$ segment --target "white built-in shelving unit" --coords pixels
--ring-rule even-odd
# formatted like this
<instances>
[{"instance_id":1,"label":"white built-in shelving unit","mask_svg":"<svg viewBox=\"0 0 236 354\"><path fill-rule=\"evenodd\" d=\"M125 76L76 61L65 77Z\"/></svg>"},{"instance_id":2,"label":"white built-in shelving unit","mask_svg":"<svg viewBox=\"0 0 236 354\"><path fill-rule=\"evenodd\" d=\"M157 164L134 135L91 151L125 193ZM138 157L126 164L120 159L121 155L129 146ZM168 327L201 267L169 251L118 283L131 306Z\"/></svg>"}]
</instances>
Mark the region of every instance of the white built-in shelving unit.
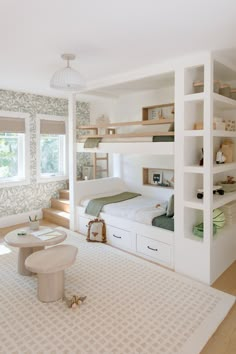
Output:
<instances>
[{"instance_id":1,"label":"white built-in shelving unit","mask_svg":"<svg viewBox=\"0 0 236 354\"><path fill-rule=\"evenodd\" d=\"M235 259L236 244L234 233L235 225L226 225L213 236L213 210L219 208L232 201L236 200L236 192L227 193L223 195L213 194L213 185L225 179L228 174L236 177L236 154L234 154L234 162L217 165L214 160L224 138L230 138L236 144L236 131L213 130L213 117L236 119L236 100L226 97L214 92L213 80L219 80L223 83L233 83L236 78L236 68L220 59L215 58L210 53L198 62L187 63L178 69L176 73L176 95L175 108L177 125L175 135L176 152L175 177L178 188L176 192L176 218L181 221L176 223L175 250L175 269L180 272L196 278L206 283L211 284ZM193 235L193 226L202 222L204 223L204 234L202 239ZM199 93L193 93L193 82L197 80L204 82L204 91ZM203 189L204 199L197 199L197 189ZM195 130L194 124L204 122L200 130ZM204 154L204 166L199 166L203 148Z\"/></svg>"}]
</instances>

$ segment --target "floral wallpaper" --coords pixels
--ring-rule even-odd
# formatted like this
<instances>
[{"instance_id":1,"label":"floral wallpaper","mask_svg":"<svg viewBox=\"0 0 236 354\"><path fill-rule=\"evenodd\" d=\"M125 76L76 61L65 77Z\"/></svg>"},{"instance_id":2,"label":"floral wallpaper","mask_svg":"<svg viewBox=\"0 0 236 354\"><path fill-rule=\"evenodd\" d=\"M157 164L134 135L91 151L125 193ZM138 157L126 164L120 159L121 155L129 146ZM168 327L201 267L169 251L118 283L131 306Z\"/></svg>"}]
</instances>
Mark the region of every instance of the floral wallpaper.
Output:
<instances>
[{"instance_id":1,"label":"floral wallpaper","mask_svg":"<svg viewBox=\"0 0 236 354\"><path fill-rule=\"evenodd\" d=\"M60 189L66 188L66 181L43 183L36 183L36 124L37 114L57 115L66 116L68 115L68 101L64 99L18 92L4 90L0 90L0 110L27 113L30 115L30 185L0 188L0 217L27 212L42 208L50 207L50 201L51 197L57 197L59 188ZM77 120L78 120L80 124L89 124L89 104L84 102L77 102L76 109ZM77 153L77 167L78 175L80 175L82 170L82 166L91 164L90 154Z\"/></svg>"}]
</instances>

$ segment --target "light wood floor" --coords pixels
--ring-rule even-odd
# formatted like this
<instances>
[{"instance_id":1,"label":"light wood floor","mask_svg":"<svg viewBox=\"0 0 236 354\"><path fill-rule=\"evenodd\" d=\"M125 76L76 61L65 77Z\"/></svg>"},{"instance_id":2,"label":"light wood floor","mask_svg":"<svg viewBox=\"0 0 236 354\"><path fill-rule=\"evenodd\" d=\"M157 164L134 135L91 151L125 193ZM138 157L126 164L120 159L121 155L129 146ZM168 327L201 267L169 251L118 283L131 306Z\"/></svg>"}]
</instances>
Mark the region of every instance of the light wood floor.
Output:
<instances>
[{"instance_id":1,"label":"light wood floor","mask_svg":"<svg viewBox=\"0 0 236 354\"><path fill-rule=\"evenodd\" d=\"M225 319L220 325L216 331L202 351L201 354L236 354L236 304L235 304ZM216 281L212 286L217 289L228 293L236 296L236 262L234 262ZM19 228L23 228L27 226L27 224L21 224L10 227L0 229L0 242L3 241L3 237L9 232L14 229ZM41 225L52 227L56 227L58 225L42 220L41 219L40 224Z\"/></svg>"}]
</instances>

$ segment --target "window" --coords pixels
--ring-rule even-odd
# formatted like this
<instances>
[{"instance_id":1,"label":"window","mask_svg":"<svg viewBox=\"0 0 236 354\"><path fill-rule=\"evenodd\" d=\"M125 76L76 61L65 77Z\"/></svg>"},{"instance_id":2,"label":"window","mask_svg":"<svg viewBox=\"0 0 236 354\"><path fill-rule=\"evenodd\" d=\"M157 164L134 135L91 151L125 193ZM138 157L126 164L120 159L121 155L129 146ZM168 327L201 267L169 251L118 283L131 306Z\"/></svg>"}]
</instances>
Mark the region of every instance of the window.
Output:
<instances>
[{"instance_id":1,"label":"window","mask_svg":"<svg viewBox=\"0 0 236 354\"><path fill-rule=\"evenodd\" d=\"M15 182L24 180L26 177L25 150L25 119L21 118L10 118L0 117L0 183Z\"/></svg>"},{"instance_id":2,"label":"window","mask_svg":"<svg viewBox=\"0 0 236 354\"><path fill-rule=\"evenodd\" d=\"M61 121L41 119L40 122L40 177L44 178L59 177L65 177L66 173L66 165L65 161L66 149L65 123L66 122Z\"/></svg>"}]
</instances>

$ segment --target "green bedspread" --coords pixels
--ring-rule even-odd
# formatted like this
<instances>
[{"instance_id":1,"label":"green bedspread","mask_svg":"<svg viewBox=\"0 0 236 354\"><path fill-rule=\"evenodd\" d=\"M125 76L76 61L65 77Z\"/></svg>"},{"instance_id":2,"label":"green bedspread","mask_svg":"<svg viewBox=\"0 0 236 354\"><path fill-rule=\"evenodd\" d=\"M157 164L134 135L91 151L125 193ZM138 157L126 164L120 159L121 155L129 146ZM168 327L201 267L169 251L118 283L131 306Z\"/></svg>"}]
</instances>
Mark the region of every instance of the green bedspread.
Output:
<instances>
[{"instance_id":1,"label":"green bedspread","mask_svg":"<svg viewBox=\"0 0 236 354\"><path fill-rule=\"evenodd\" d=\"M98 198L90 200L86 208L85 213L98 217L104 205L120 202L130 199L134 198L141 195L142 194L129 192L124 192L119 194L107 197Z\"/></svg>"},{"instance_id":2,"label":"green bedspread","mask_svg":"<svg viewBox=\"0 0 236 354\"><path fill-rule=\"evenodd\" d=\"M162 228L167 230L174 231L174 219L171 217L165 216L167 215L164 215L156 217L152 220L152 225L158 227Z\"/></svg>"}]
</instances>

